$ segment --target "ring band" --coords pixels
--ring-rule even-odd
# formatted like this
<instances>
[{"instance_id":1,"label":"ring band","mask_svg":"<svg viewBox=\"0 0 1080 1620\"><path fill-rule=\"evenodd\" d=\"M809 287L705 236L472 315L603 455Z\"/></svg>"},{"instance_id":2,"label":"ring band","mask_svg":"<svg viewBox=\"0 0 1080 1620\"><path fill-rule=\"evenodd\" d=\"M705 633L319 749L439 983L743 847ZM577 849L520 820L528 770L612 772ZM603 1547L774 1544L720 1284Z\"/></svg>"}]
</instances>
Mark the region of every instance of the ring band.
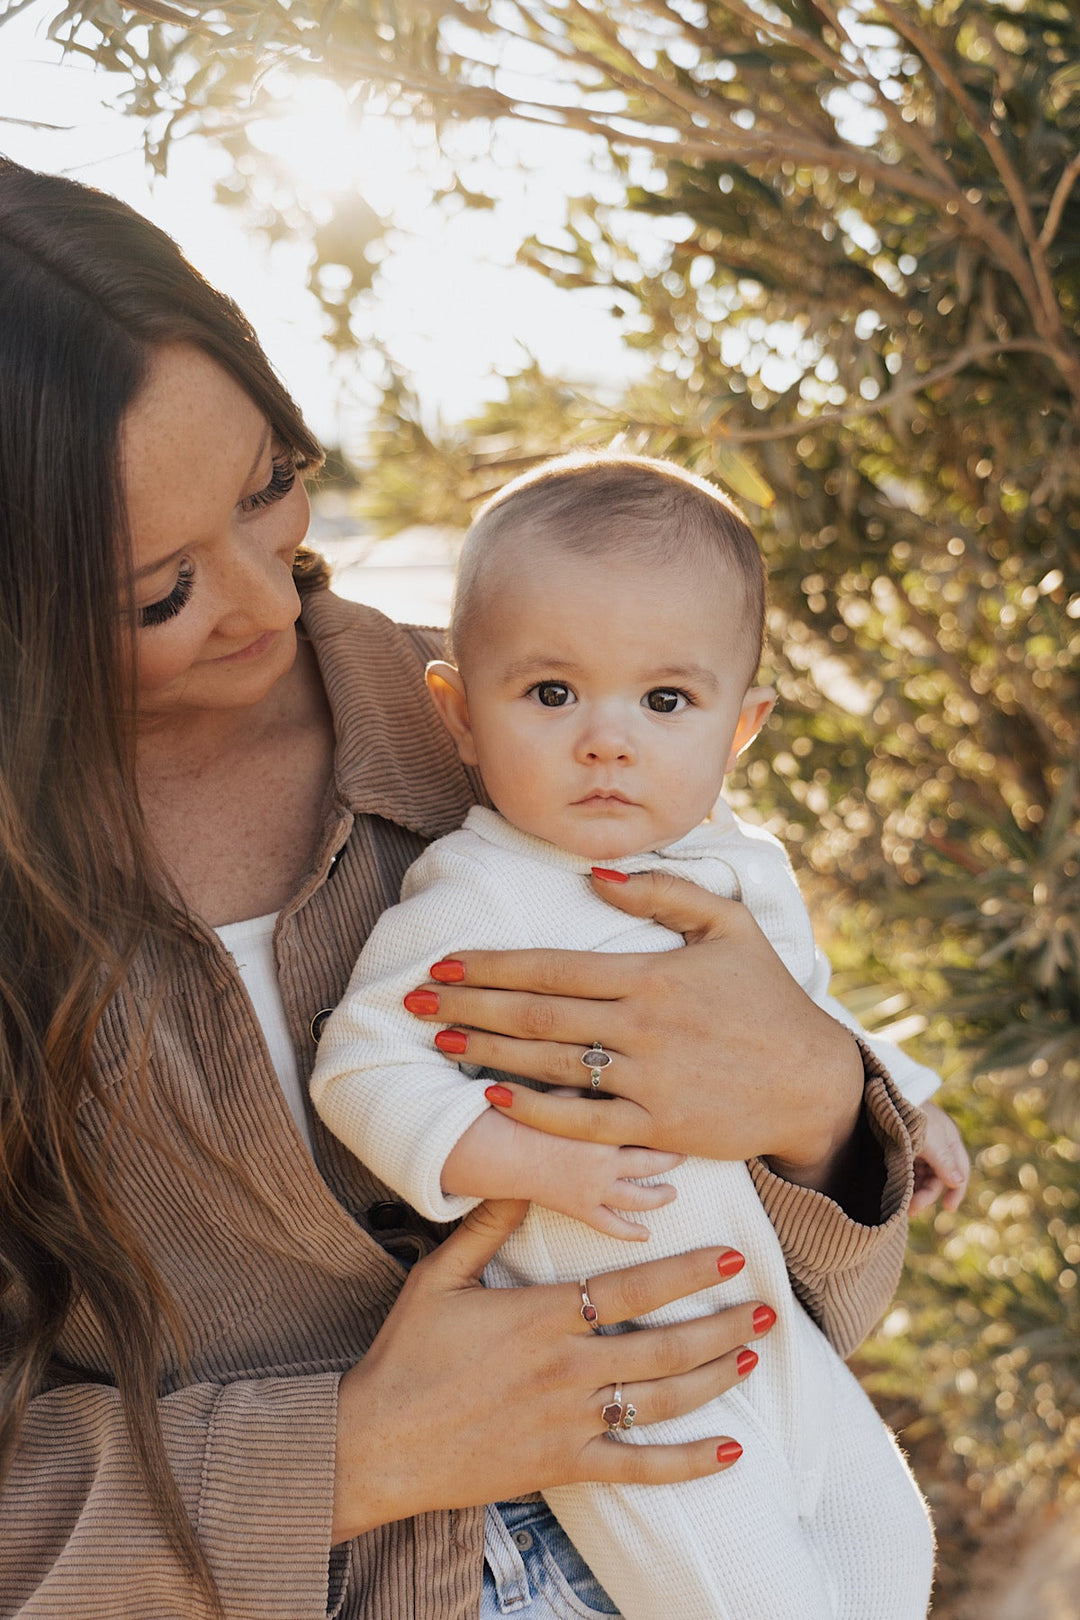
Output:
<instances>
[{"instance_id":1,"label":"ring band","mask_svg":"<svg viewBox=\"0 0 1080 1620\"><path fill-rule=\"evenodd\" d=\"M591 1047L585 1051L580 1060L584 1065L590 1069L590 1084L593 1089L599 1089L602 1071L611 1064L612 1058L610 1054L606 1053L599 1041L594 1041Z\"/></svg>"},{"instance_id":2,"label":"ring band","mask_svg":"<svg viewBox=\"0 0 1080 1620\"><path fill-rule=\"evenodd\" d=\"M598 1320L598 1311L588 1295L588 1279L581 1279L579 1285L582 1303L580 1309L580 1314L582 1318L589 1326L593 1332L599 1334L601 1330Z\"/></svg>"}]
</instances>

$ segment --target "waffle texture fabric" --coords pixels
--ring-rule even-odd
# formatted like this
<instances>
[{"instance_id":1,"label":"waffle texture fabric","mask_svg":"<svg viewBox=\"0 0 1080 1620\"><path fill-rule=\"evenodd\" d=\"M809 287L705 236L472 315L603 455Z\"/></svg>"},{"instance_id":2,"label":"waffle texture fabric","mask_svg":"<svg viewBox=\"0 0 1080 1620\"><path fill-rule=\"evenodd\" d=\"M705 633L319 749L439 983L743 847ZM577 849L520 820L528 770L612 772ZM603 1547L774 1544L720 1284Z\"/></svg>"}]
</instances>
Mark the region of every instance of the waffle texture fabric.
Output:
<instances>
[{"instance_id":1,"label":"waffle texture fabric","mask_svg":"<svg viewBox=\"0 0 1080 1620\"><path fill-rule=\"evenodd\" d=\"M701 1620L924 1620L933 1568L933 1540L925 1505L893 1439L846 1367L796 1300L780 1245L745 1164L691 1158L663 1178L677 1186L678 1199L648 1215L648 1259L723 1241L737 1245L748 1261L738 1278L643 1318L642 1325L682 1321L745 1300L766 1300L779 1312L754 1373L744 1384L691 1415L656 1425L642 1411L627 1443L733 1436L745 1448L737 1466L721 1475L665 1488L585 1484L545 1492L552 1509L627 1620L650 1620L667 1613ZM430 1032L403 1009L402 998L440 957L458 950L541 947L657 953L682 946L681 936L607 906L588 885L589 862L522 833L489 809L476 807L461 828L428 849L405 877L401 903L379 920L323 1036L312 1080L312 1099L327 1126L426 1216L446 1220L462 1214L478 1200L446 1197L439 1184L445 1157L486 1106L481 1084L432 1051ZM720 805L712 820L662 851L612 863L627 871L662 869L747 905L787 967L812 996L861 1035L848 1014L827 996L829 967L814 945L811 926L782 846ZM578 1280L627 1264L627 1245L535 1205L484 1275L489 1287ZM936 1087L938 1078L893 1048L875 1053L921 1099Z\"/></svg>"}]
</instances>

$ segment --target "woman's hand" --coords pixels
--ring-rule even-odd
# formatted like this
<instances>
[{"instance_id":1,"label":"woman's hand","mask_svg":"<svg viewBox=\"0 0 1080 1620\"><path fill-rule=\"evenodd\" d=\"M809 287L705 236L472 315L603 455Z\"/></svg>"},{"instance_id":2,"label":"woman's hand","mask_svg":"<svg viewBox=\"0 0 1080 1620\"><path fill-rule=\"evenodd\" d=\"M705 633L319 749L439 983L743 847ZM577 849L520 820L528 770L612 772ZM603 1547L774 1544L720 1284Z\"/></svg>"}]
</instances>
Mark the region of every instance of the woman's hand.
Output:
<instances>
[{"instance_id":1,"label":"woman's hand","mask_svg":"<svg viewBox=\"0 0 1080 1620\"><path fill-rule=\"evenodd\" d=\"M513 1086L493 1088L492 1100L515 1119L551 1133L613 1143L631 1143L718 1159L741 1160L761 1154L786 1178L829 1191L844 1191L868 1144L857 1136L864 1080L861 1058L853 1036L811 1001L785 969L747 909L667 874L653 872L618 883L593 878L595 891L623 911L656 920L687 938L684 950L632 955L534 950L506 952L468 951L437 965L420 1003L427 1021L460 1026L436 1037L436 1045L453 1058L565 1086L583 1086L582 1052L598 1040L613 1059L603 1073L604 1098L567 1098Z\"/></svg>"},{"instance_id":2,"label":"woman's hand","mask_svg":"<svg viewBox=\"0 0 1080 1620\"><path fill-rule=\"evenodd\" d=\"M746 1342L767 1332L776 1316L756 1301L677 1325L609 1336L594 1333L582 1318L580 1291L574 1283L509 1289L483 1289L480 1272L523 1217L525 1203L481 1204L439 1248L414 1268L369 1352L342 1380L339 1404L333 1540L340 1541L387 1522L432 1510L476 1505L576 1480L665 1483L717 1473L735 1462L741 1449L723 1436L681 1445L613 1444L600 1413L618 1384L643 1425L694 1410L749 1375L757 1359ZM715 1284L742 1268L737 1252L716 1248L627 1267L587 1281L600 1324L618 1323Z\"/></svg>"}]
</instances>

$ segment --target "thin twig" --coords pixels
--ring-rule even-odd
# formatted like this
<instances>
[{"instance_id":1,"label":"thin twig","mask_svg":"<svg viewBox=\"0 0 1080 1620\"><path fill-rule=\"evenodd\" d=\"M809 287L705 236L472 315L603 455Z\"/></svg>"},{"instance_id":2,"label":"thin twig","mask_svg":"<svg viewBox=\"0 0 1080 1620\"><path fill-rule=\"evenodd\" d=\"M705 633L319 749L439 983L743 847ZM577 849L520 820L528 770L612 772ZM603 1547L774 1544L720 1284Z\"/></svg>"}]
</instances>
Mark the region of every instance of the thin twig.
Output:
<instances>
[{"instance_id":1,"label":"thin twig","mask_svg":"<svg viewBox=\"0 0 1080 1620\"><path fill-rule=\"evenodd\" d=\"M1051 245L1057 232L1065 206L1073 186L1080 175L1080 153L1072 160L1063 172L1055 188L1038 240L1039 248L1044 251Z\"/></svg>"},{"instance_id":2,"label":"thin twig","mask_svg":"<svg viewBox=\"0 0 1080 1620\"><path fill-rule=\"evenodd\" d=\"M120 0L126 10L133 10L162 22L179 25L194 31L201 32L206 31L199 18L165 3L165 0Z\"/></svg>"}]
</instances>

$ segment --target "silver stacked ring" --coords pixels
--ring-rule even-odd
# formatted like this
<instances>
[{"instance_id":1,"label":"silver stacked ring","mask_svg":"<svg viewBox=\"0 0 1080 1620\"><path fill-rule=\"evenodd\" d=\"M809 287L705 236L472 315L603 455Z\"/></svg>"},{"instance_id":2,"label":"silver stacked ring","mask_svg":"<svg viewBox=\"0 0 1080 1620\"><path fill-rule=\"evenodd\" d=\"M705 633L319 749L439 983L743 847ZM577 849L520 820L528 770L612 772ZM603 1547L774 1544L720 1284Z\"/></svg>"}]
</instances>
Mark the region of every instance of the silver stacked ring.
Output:
<instances>
[{"instance_id":1,"label":"silver stacked ring","mask_svg":"<svg viewBox=\"0 0 1080 1620\"><path fill-rule=\"evenodd\" d=\"M585 1051L580 1060L584 1065L590 1069L590 1084L593 1089L599 1089L602 1071L612 1063L612 1057L603 1048L599 1041L594 1041L591 1047Z\"/></svg>"}]
</instances>

